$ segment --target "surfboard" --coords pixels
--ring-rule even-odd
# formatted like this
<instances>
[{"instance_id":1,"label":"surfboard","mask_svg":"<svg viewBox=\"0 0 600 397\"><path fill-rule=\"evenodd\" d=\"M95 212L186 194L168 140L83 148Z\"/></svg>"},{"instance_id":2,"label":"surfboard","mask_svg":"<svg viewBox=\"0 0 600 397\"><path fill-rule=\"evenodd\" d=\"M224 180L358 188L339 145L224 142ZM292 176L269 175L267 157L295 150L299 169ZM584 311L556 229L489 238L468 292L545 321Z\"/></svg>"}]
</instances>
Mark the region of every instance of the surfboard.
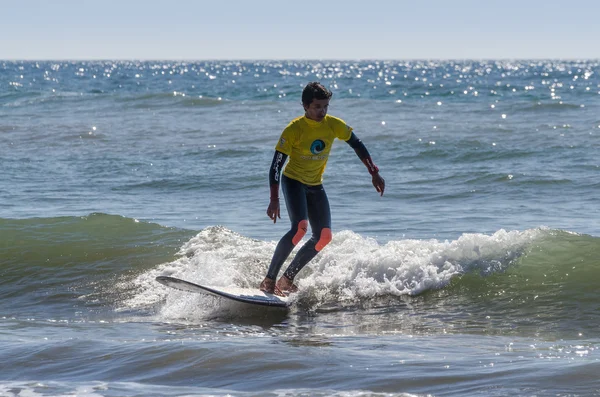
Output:
<instances>
[{"instance_id":1,"label":"surfboard","mask_svg":"<svg viewBox=\"0 0 600 397\"><path fill-rule=\"evenodd\" d=\"M184 280L167 276L157 276L156 281L166 286L188 292L208 294L237 301L251 304L275 307L282 307L284 308L289 306L288 297L282 297L260 291L258 288L254 289L234 287L227 287L205 286L197 284Z\"/></svg>"}]
</instances>

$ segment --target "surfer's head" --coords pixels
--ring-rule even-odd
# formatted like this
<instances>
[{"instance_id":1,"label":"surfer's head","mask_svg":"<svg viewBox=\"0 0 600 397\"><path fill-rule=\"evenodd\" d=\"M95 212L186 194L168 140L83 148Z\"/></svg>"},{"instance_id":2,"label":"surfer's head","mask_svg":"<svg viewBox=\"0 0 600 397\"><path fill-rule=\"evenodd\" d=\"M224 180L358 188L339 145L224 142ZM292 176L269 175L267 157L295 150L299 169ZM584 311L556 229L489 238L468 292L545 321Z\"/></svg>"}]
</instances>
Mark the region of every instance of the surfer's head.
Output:
<instances>
[{"instance_id":1,"label":"surfer's head","mask_svg":"<svg viewBox=\"0 0 600 397\"><path fill-rule=\"evenodd\" d=\"M302 93L302 103L306 113L306 118L321 122L327 113L330 99L332 96L332 92L328 90L325 86L318 82L312 82L307 84Z\"/></svg>"}]
</instances>

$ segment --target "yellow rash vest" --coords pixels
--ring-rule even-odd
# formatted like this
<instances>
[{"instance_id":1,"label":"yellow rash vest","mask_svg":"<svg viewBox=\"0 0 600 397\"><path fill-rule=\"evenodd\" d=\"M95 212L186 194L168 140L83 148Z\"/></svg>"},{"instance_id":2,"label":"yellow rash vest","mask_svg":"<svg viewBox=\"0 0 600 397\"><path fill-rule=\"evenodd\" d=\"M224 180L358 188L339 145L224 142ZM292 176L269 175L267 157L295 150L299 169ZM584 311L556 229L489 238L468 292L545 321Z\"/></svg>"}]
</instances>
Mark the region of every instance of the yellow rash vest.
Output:
<instances>
[{"instance_id":1,"label":"yellow rash vest","mask_svg":"<svg viewBox=\"0 0 600 397\"><path fill-rule=\"evenodd\" d=\"M291 121L282 133L275 149L287 155L289 159L282 173L290 178L297 180L307 185L318 185L322 183L322 178L334 139L337 138L344 141L348 141L352 134L352 128L342 120L334 116L326 115L320 123L303 116L299 117Z\"/></svg>"}]
</instances>

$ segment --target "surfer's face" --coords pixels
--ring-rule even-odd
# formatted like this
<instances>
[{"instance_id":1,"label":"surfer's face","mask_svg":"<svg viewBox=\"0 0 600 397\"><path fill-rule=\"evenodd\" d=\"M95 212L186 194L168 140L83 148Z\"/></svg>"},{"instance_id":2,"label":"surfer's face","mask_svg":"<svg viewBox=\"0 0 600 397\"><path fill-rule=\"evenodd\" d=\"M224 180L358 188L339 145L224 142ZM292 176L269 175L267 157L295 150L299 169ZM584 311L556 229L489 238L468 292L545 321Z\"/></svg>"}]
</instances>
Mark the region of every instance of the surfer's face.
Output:
<instances>
[{"instance_id":1,"label":"surfer's face","mask_svg":"<svg viewBox=\"0 0 600 397\"><path fill-rule=\"evenodd\" d=\"M304 105L306 117L310 119L318 122L322 121L327 113L330 99L314 99L309 106Z\"/></svg>"}]
</instances>

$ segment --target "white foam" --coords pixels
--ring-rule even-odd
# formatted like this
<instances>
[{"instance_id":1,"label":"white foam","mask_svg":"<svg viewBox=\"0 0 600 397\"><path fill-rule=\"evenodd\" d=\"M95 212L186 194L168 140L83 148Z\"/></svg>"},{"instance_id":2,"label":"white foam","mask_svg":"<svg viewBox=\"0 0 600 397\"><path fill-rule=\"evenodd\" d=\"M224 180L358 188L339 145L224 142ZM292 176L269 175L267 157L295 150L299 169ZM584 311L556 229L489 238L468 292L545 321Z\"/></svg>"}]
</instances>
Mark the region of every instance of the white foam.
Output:
<instances>
[{"instance_id":1,"label":"white foam","mask_svg":"<svg viewBox=\"0 0 600 397\"><path fill-rule=\"evenodd\" d=\"M540 228L522 232L500 230L491 235L479 234L465 234L453 241L423 240L393 240L381 246L375 239L363 237L351 231L337 232L329 246L301 271L296 280L301 289L297 299L306 299L317 303L346 302L355 303L377 297L408 295L416 295L428 290L444 288L454 276L473 271L486 275L506 270L542 232ZM267 271L276 243L250 239L222 227L212 227L204 230L183 245L179 253L182 257L172 262L163 264L137 277L132 283L139 291L125 303L128 308L138 308L163 302L161 314L168 318L180 318L213 309L217 298L177 291L158 284L154 278L159 275L167 275L206 285L234 286L256 288Z\"/></svg>"},{"instance_id":2,"label":"white foam","mask_svg":"<svg viewBox=\"0 0 600 397\"><path fill-rule=\"evenodd\" d=\"M465 234L455 241L419 240L404 240L392 241L380 246L372 239L365 239L350 231L344 231L337 234L327 252L315 259L315 263L311 267L314 272L301 281L302 286L310 285L320 289L337 290L341 299L353 300L386 295L415 295L427 290L444 288L453 276L476 270L484 274L505 270L511 263L523 253L525 248L539 233L538 229L523 232L499 230L491 236L482 234Z\"/></svg>"}]
</instances>

